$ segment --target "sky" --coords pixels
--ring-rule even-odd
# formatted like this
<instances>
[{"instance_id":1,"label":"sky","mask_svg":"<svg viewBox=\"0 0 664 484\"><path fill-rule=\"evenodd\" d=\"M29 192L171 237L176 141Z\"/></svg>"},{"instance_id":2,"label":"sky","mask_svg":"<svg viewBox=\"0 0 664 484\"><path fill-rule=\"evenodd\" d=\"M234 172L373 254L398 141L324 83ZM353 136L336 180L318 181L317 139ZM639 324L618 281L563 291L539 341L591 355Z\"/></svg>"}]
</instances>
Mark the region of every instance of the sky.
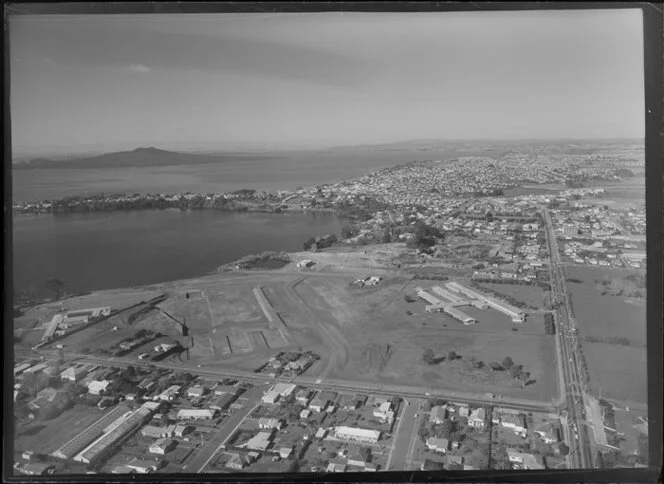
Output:
<instances>
[{"instance_id":1,"label":"sky","mask_svg":"<svg viewBox=\"0 0 664 484\"><path fill-rule=\"evenodd\" d=\"M15 152L112 150L151 146L167 149L231 149L239 147L317 147L395 142L416 139L636 138L644 135L643 39L640 9L509 12L252 14L70 15L16 16L9 19L12 142Z\"/></svg>"}]
</instances>

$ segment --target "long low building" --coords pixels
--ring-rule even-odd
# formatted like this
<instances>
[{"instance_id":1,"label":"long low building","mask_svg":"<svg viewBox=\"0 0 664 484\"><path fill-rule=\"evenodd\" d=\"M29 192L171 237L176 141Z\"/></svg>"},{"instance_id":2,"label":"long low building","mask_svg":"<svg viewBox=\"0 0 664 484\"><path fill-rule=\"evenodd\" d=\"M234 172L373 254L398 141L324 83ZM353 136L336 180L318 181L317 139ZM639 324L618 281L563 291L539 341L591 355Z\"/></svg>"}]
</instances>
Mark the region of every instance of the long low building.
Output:
<instances>
[{"instance_id":1,"label":"long low building","mask_svg":"<svg viewBox=\"0 0 664 484\"><path fill-rule=\"evenodd\" d=\"M70 459L76 455L97 438L102 435L103 430L127 412L130 408L125 404L121 404L102 417L90 426L77 435L51 454L52 456L63 459Z\"/></svg>"},{"instance_id":2,"label":"long low building","mask_svg":"<svg viewBox=\"0 0 664 484\"><path fill-rule=\"evenodd\" d=\"M46 329L42 337L42 341L46 341L52 338L59 326L63 321L64 318L62 314L55 314L51 320L48 324Z\"/></svg>"},{"instance_id":3,"label":"long low building","mask_svg":"<svg viewBox=\"0 0 664 484\"><path fill-rule=\"evenodd\" d=\"M74 457L74 460L88 464L96 462L103 457L118 444L128 437L135 431L144 424L153 412L150 408L144 406L121 417L114 422L107 428L107 432L97 439L80 453Z\"/></svg>"},{"instance_id":4,"label":"long low building","mask_svg":"<svg viewBox=\"0 0 664 484\"><path fill-rule=\"evenodd\" d=\"M460 304L464 303L466 304L470 304L466 299L461 297L458 295L439 286L434 286L432 289L433 292L442 297L446 299L450 302L454 304Z\"/></svg>"},{"instance_id":5,"label":"long low building","mask_svg":"<svg viewBox=\"0 0 664 484\"><path fill-rule=\"evenodd\" d=\"M380 439L381 432L377 430L365 429L353 427L340 426L335 429L337 439L352 440L375 443Z\"/></svg>"},{"instance_id":6,"label":"long low building","mask_svg":"<svg viewBox=\"0 0 664 484\"><path fill-rule=\"evenodd\" d=\"M521 323L525 321L525 313L519 309L505 302L493 298L480 293L454 282L446 283L446 288L450 290L473 299L485 302L489 306L511 317L513 322Z\"/></svg>"},{"instance_id":7,"label":"long low building","mask_svg":"<svg viewBox=\"0 0 664 484\"><path fill-rule=\"evenodd\" d=\"M111 307L101 307L97 308L83 309L70 311L64 315L64 322L68 323L73 322L88 322L90 319L95 318L102 316L109 316L111 312Z\"/></svg>"},{"instance_id":8,"label":"long low building","mask_svg":"<svg viewBox=\"0 0 664 484\"><path fill-rule=\"evenodd\" d=\"M473 318L462 311L452 306L448 305L443 308L443 309L446 314L448 314L461 322L465 325L477 324L477 319Z\"/></svg>"},{"instance_id":9,"label":"long low building","mask_svg":"<svg viewBox=\"0 0 664 484\"><path fill-rule=\"evenodd\" d=\"M417 291L417 295L422 299L423 299L430 304L435 306L445 304L441 300L432 295L426 291L425 291L418 287Z\"/></svg>"}]
</instances>

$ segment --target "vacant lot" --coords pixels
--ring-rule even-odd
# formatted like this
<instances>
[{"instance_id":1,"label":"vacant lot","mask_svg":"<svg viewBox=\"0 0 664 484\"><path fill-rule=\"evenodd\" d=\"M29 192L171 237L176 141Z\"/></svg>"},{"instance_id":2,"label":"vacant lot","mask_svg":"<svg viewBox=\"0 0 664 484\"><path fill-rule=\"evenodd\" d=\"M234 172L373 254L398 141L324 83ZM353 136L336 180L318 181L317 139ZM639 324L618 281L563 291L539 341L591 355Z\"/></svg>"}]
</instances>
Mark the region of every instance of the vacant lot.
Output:
<instances>
[{"instance_id":1,"label":"vacant lot","mask_svg":"<svg viewBox=\"0 0 664 484\"><path fill-rule=\"evenodd\" d=\"M37 423L28 428L22 433L17 433L14 446L18 450L32 450L38 453L51 453L103 416L105 412L93 407L79 405L74 408L64 412L58 417L52 420Z\"/></svg>"},{"instance_id":2,"label":"vacant lot","mask_svg":"<svg viewBox=\"0 0 664 484\"><path fill-rule=\"evenodd\" d=\"M393 384L406 384L483 393L489 391L510 396L548 400L557 394L557 373L550 368L555 357L554 340L543 336L526 335L510 333L505 335L433 331L425 333L395 335L385 334L375 334L371 339L357 338L352 342L353 348L349 364L344 372L344 377L359 380L376 381ZM525 388L503 372L494 372L488 369L474 370L469 362L471 355L485 363L502 361L508 355L518 364L522 364L535 382ZM452 350L463 357L454 361L443 361L434 365L427 365L421 360L424 349L432 349L437 357L446 356Z\"/></svg>"},{"instance_id":3,"label":"vacant lot","mask_svg":"<svg viewBox=\"0 0 664 484\"><path fill-rule=\"evenodd\" d=\"M229 284L222 287L218 290L211 290L207 291L215 327L220 326L253 322L264 322L264 317L252 292L253 285L233 285Z\"/></svg>"},{"instance_id":4,"label":"vacant lot","mask_svg":"<svg viewBox=\"0 0 664 484\"><path fill-rule=\"evenodd\" d=\"M584 342L582 346L582 351L586 358L590 373L590 384L596 394L601 387L602 396L611 399L626 401L631 401L643 404L647 403L647 375L646 352L645 348L639 348L605 344Z\"/></svg>"}]
</instances>

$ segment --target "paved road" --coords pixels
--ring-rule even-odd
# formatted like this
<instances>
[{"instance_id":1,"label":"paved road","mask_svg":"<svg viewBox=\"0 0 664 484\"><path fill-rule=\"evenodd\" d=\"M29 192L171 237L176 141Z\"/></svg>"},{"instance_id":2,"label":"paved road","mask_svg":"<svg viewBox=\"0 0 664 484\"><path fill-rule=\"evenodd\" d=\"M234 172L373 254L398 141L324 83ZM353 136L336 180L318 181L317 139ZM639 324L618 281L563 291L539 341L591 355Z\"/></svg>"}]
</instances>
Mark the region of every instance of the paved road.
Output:
<instances>
[{"instance_id":1,"label":"paved road","mask_svg":"<svg viewBox=\"0 0 664 484\"><path fill-rule=\"evenodd\" d=\"M267 385L262 385L249 390L241 397L246 399L246 404L245 408L236 411L224 422L221 430L215 438L206 443L204 447L196 454L187 466L187 472L202 473L217 454L223 447L226 442L240 425L245 418L253 411L260 402L260 398L265 390L267 390Z\"/></svg>"},{"instance_id":2,"label":"paved road","mask_svg":"<svg viewBox=\"0 0 664 484\"><path fill-rule=\"evenodd\" d=\"M406 465L410 463L410 454L412 450L412 440L417 438L416 424L417 420L416 416L420 410L423 400L419 399L409 399L409 405L405 406L398 423L398 430L394 439L393 447L388 462L387 470L407 470Z\"/></svg>"},{"instance_id":3,"label":"paved road","mask_svg":"<svg viewBox=\"0 0 664 484\"><path fill-rule=\"evenodd\" d=\"M556 310L558 326L557 342L562 364L562 376L565 386L565 398L568 413L566 433L570 446L572 466L576 468L585 468L592 467L592 461L587 431L583 423L585 419L585 385L581 374L577 356L578 348L576 341L576 324L573 318L566 283L564 269L561 265L558 247L552 221L547 209L543 207L543 212L550 254L551 270L551 285L553 297L561 303Z\"/></svg>"},{"instance_id":4,"label":"paved road","mask_svg":"<svg viewBox=\"0 0 664 484\"><path fill-rule=\"evenodd\" d=\"M368 393L409 398L420 398L424 396L449 400L478 405L498 405L507 406L527 411L552 411L551 401L541 401L511 398L499 396L495 399L485 394L475 394L463 392L403 385L393 385L347 380L325 379L303 376L290 378L286 377L271 378L246 371L223 369L201 368L186 366L185 362L178 364L140 361L127 358L99 357L67 352L66 356L68 360L114 367L124 367L129 366L150 368L151 367L189 373L214 380L227 377L259 384L282 382L287 382L315 389L328 389L340 392L361 393ZM57 358L57 352L53 350L28 350L16 349L14 354L32 358L42 356L52 358Z\"/></svg>"}]
</instances>

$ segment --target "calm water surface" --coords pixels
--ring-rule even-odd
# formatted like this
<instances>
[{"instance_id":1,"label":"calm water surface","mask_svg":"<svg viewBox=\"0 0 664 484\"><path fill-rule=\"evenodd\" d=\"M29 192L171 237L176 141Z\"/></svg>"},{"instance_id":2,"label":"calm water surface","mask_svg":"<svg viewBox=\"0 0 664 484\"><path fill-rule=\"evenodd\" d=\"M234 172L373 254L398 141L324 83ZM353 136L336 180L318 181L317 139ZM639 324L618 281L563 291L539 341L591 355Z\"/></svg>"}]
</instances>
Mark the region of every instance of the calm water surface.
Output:
<instances>
[{"instance_id":1,"label":"calm water surface","mask_svg":"<svg viewBox=\"0 0 664 484\"><path fill-rule=\"evenodd\" d=\"M312 236L341 232L342 220L330 214L288 215L210 211L148 210L128 212L27 216L14 217L13 237L14 287L43 291L45 281L55 277L64 281L70 292L136 286L198 276L214 270L219 266L249 254L259 253L266 250L301 251L303 242Z\"/></svg>"},{"instance_id":2,"label":"calm water surface","mask_svg":"<svg viewBox=\"0 0 664 484\"><path fill-rule=\"evenodd\" d=\"M296 187L335 182L360 176L380 168L394 165L416 159L425 160L454 156L455 152L445 153L419 153L355 151L339 152L309 152L279 153L277 158L271 160L244 158L224 163L176 166L123 168L13 170L12 174L13 184L13 201L30 201L62 198L67 196L118 192L127 193L208 193L227 192L244 188L270 191L295 189Z\"/></svg>"}]
</instances>

